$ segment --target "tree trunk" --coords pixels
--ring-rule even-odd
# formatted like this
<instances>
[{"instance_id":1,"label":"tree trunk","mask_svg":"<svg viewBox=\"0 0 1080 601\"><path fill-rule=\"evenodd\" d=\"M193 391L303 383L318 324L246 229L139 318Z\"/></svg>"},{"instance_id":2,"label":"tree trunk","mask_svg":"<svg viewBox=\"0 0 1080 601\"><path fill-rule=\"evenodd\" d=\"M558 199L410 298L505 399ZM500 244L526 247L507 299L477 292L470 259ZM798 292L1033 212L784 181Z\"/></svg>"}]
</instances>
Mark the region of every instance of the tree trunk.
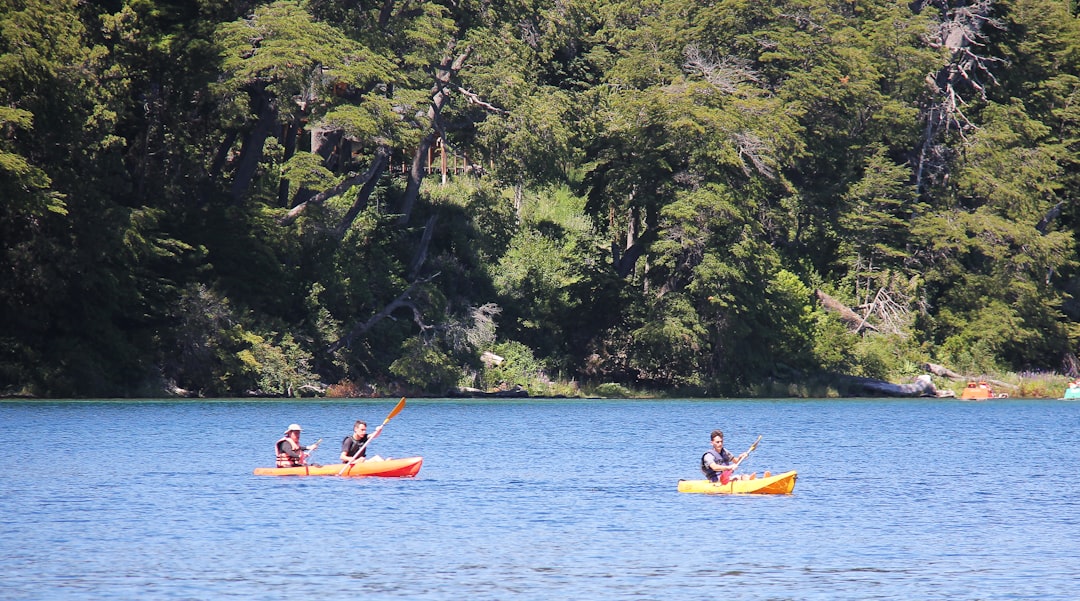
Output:
<instances>
[{"instance_id":1,"label":"tree trunk","mask_svg":"<svg viewBox=\"0 0 1080 601\"><path fill-rule=\"evenodd\" d=\"M927 363L922 366L936 376L948 378L955 381L977 381L986 382L1000 388L1007 388L1015 390L1017 386L1006 382L988 378L982 375L978 376L966 376L955 372L943 366Z\"/></svg>"},{"instance_id":2,"label":"tree trunk","mask_svg":"<svg viewBox=\"0 0 1080 601\"><path fill-rule=\"evenodd\" d=\"M410 169L406 188L403 197L400 211L401 215L398 220L399 226L407 223L418 196L427 168L427 158L429 150L438 136L437 132L431 131L421 141L415 153Z\"/></svg>"},{"instance_id":3,"label":"tree trunk","mask_svg":"<svg viewBox=\"0 0 1080 601\"><path fill-rule=\"evenodd\" d=\"M654 206L648 204L645 208L644 224L641 223L640 208L636 207L629 210L628 217L626 245L625 249L619 249L614 242L612 248L613 267L620 278L625 278L634 272L637 262L645 255L649 245L659 238L659 215Z\"/></svg>"},{"instance_id":4,"label":"tree trunk","mask_svg":"<svg viewBox=\"0 0 1080 601\"><path fill-rule=\"evenodd\" d=\"M411 281L418 276L421 268L426 261L427 253L434 231L437 220L437 215L432 214L429 218L425 226L417 252L410 266L408 273L408 277Z\"/></svg>"},{"instance_id":5,"label":"tree trunk","mask_svg":"<svg viewBox=\"0 0 1080 601\"><path fill-rule=\"evenodd\" d=\"M229 153L239 134L238 130L232 130L227 132L216 153L210 167L209 174L210 178L216 178L221 172L228 158Z\"/></svg>"},{"instance_id":6,"label":"tree trunk","mask_svg":"<svg viewBox=\"0 0 1080 601\"><path fill-rule=\"evenodd\" d=\"M383 6L380 11L378 22L380 28L385 28L388 24L391 17L395 2L395 0L384 0Z\"/></svg>"},{"instance_id":7,"label":"tree trunk","mask_svg":"<svg viewBox=\"0 0 1080 601\"><path fill-rule=\"evenodd\" d=\"M1071 352L1065 354L1063 361L1063 368L1065 375L1071 378L1075 378L1080 376L1080 362L1075 354Z\"/></svg>"},{"instance_id":8,"label":"tree trunk","mask_svg":"<svg viewBox=\"0 0 1080 601\"><path fill-rule=\"evenodd\" d=\"M282 133L281 141L284 148L284 152L283 159L286 161L294 155L297 145L298 134L302 131L302 125L296 121L285 126ZM279 206L283 207L288 206L290 182L287 178L281 177L279 183L278 200Z\"/></svg>"},{"instance_id":9,"label":"tree trunk","mask_svg":"<svg viewBox=\"0 0 1080 601\"><path fill-rule=\"evenodd\" d=\"M335 232L339 240L344 238L346 232L360 212L369 204L370 197L387 165L390 153L389 147L384 146L378 146L371 164L365 176L367 179L352 206L342 219Z\"/></svg>"},{"instance_id":10,"label":"tree trunk","mask_svg":"<svg viewBox=\"0 0 1080 601\"><path fill-rule=\"evenodd\" d=\"M644 255L647 248L650 243L658 239L658 232L654 229L649 228L637 238L634 244L627 248L622 253L614 253L614 267L619 277L624 278L628 277L634 270L637 261Z\"/></svg>"},{"instance_id":11,"label":"tree trunk","mask_svg":"<svg viewBox=\"0 0 1080 601\"><path fill-rule=\"evenodd\" d=\"M428 154L435 141L440 136L441 126L439 122L441 111L449 96L448 87L452 79L463 67L471 52L471 48L467 48L453 60L449 56L444 58L436 74L436 81L432 88L432 96L427 115L433 129L422 138L414 156L406 189L403 196L398 223L402 225L407 223L418 198L421 185L426 171ZM452 43L449 51L455 49Z\"/></svg>"},{"instance_id":12,"label":"tree trunk","mask_svg":"<svg viewBox=\"0 0 1080 601\"><path fill-rule=\"evenodd\" d=\"M339 143L344 134L343 130L339 129L331 129L313 128L311 132L311 152L320 156L323 160L323 166L336 173L340 163L337 159Z\"/></svg>"},{"instance_id":13,"label":"tree trunk","mask_svg":"<svg viewBox=\"0 0 1080 601\"><path fill-rule=\"evenodd\" d=\"M234 201L239 203L247 192L257 170L258 165L262 158L265 141L270 134L277 117L277 111L268 93L261 89L254 92L252 103L258 118L253 128L244 141L237 162L232 185L230 190Z\"/></svg>"}]
</instances>

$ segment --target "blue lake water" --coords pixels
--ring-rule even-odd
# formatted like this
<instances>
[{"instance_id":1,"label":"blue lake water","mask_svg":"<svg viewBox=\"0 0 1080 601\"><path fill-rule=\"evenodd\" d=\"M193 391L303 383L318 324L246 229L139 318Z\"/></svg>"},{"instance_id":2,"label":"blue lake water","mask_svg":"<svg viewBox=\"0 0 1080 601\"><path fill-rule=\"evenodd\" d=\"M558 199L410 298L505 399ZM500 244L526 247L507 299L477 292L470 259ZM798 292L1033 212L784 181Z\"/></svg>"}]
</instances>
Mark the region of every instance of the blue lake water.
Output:
<instances>
[{"instance_id":1,"label":"blue lake water","mask_svg":"<svg viewBox=\"0 0 1080 601\"><path fill-rule=\"evenodd\" d=\"M7 436L11 467L0 476L0 599L635 599L1080 599L1080 506L1076 467L1080 464L1080 403L1043 400L762 400L608 401L554 400L492 401L412 400L371 445L370 454L426 457L415 479L285 478L255 477L252 468L273 465L272 445L291 421L304 426L303 443L325 438L312 461L331 464L356 418L378 426L399 399L334 401L62 402L0 402L0 422ZM764 436L744 469L800 472L791 496L713 496L676 493L678 478L700 479L697 463L713 428L724 429L728 448L737 453Z\"/></svg>"}]
</instances>

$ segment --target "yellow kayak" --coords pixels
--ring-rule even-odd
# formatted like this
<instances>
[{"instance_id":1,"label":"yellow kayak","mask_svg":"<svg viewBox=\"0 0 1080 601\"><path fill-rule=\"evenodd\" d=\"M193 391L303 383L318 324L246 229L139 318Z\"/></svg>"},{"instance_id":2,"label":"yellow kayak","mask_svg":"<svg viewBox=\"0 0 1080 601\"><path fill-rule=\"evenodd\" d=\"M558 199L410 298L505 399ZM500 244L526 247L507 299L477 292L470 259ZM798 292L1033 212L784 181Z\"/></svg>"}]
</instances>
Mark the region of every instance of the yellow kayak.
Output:
<instances>
[{"instance_id":1,"label":"yellow kayak","mask_svg":"<svg viewBox=\"0 0 1080 601\"><path fill-rule=\"evenodd\" d=\"M772 475L767 471L761 478L755 474L749 479L732 480L725 484L703 480L680 480L678 484L678 491L685 493L726 494L788 494L792 493L797 477L797 471L791 471L776 475Z\"/></svg>"},{"instance_id":2,"label":"yellow kayak","mask_svg":"<svg viewBox=\"0 0 1080 601\"><path fill-rule=\"evenodd\" d=\"M339 475L347 477L413 477L420 471L423 457L411 457L398 459L371 460L350 465L346 464L316 465L285 468L255 468L254 475L267 476L335 476Z\"/></svg>"}]
</instances>

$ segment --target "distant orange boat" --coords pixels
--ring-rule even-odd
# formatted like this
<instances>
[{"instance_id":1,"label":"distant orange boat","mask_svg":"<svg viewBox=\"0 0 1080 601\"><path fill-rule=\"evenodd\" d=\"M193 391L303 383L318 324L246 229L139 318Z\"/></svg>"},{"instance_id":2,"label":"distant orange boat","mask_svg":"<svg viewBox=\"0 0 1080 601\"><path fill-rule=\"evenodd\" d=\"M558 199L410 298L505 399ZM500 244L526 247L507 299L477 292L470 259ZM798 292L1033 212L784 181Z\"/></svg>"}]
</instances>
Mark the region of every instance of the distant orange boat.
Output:
<instances>
[{"instance_id":1,"label":"distant orange boat","mask_svg":"<svg viewBox=\"0 0 1080 601\"><path fill-rule=\"evenodd\" d=\"M1008 398L1008 394L1004 393L994 393L988 383L984 381L975 382L970 381L959 397L964 400L983 400L995 398Z\"/></svg>"}]
</instances>

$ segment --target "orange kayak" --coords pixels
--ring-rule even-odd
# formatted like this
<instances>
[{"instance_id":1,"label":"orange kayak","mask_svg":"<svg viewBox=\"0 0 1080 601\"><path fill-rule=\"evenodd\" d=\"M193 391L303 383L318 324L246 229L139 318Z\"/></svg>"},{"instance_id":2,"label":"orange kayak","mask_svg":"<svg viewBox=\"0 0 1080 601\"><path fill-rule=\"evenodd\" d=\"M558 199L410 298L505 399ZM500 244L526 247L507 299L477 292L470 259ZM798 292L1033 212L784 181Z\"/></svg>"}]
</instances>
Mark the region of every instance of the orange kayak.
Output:
<instances>
[{"instance_id":1,"label":"orange kayak","mask_svg":"<svg viewBox=\"0 0 1080 601\"><path fill-rule=\"evenodd\" d=\"M413 477L420 471L423 457L410 457L408 458L365 461L350 465L346 464L316 465L285 468L258 468L254 469L254 475L265 476L333 476L341 475L347 477Z\"/></svg>"},{"instance_id":2,"label":"orange kayak","mask_svg":"<svg viewBox=\"0 0 1080 601\"><path fill-rule=\"evenodd\" d=\"M767 473L762 477L744 480L733 480L725 484L703 480L680 480L678 484L678 491L686 493L728 494L790 494L793 490L797 477L797 471L791 471L776 475Z\"/></svg>"}]
</instances>

